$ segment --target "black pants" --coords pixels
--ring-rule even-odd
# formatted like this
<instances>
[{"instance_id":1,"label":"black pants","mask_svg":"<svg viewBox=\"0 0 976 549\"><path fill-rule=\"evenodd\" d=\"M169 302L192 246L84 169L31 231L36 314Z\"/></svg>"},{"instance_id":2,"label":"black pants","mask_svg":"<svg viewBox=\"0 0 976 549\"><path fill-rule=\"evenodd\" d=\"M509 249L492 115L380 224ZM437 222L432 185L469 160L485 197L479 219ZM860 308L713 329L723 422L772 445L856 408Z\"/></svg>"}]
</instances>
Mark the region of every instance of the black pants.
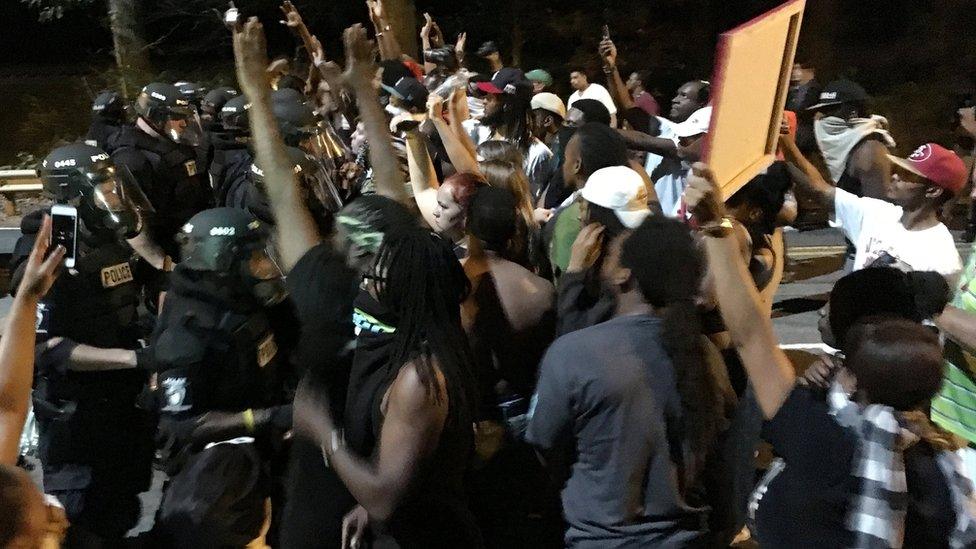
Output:
<instances>
[{"instance_id":1,"label":"black pants","mask_svg":"<svg viewBox=\"0 0 976 549\"><path fill-rule=\"evenodd\" d=\"M141 505L137 491L114 488L104 488L95 483L84 489L57 491L52 492L65 508L66 514L71 526L69 530L66 545L71 548L113 547L119 544L129 530L137 525L141 514Z\"/></svg>"}]
</instances>

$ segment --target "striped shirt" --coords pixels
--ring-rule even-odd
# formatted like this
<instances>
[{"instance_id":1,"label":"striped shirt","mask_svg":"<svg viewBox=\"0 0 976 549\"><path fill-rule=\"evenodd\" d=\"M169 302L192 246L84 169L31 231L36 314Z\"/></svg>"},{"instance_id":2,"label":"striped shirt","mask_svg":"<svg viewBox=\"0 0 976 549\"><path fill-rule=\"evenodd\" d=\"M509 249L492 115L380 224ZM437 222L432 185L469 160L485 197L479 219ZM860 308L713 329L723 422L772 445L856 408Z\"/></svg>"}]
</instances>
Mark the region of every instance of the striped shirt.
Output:
<instances>
[{"instance_id":1,"label":"striped shirt","mask_svg":"<svg viewBox=\"0 0 976 549\"><path fill-rule=\"evenodd\" d=\"M945 346L946 372L943 386L939 394L932 400L931 415L933 421L947 430L967 440L971 445L976 443L976 356L955 342L947 339ZM976 314L976 252L970 258L961 277L959 289L952 303L957 308Z\"/></svg>"}]
</instances>

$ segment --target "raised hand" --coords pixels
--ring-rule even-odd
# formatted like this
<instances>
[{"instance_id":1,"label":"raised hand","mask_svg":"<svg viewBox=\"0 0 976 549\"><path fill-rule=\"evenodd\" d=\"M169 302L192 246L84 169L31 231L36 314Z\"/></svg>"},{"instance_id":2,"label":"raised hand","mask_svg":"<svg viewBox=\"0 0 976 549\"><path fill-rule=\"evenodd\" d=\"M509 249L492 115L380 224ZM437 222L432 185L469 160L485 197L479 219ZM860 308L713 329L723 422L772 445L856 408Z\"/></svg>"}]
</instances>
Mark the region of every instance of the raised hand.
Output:
<instances>
[{"instance_id":1,"label":"raised hand","mask_svg":"<svg viewBox=\"0 0 976 549\"><path fill-rule=\"evenodd\" d=\"M280 8L286 19L282 22L291 29L299 29L304 26L303 20L297 9L291 2L290 0L285 0L282 4Z\"/></svg>"},{"instance_id":2,"label":"raised hand","mask_svg":"<svg viewBox=\"0 0 976 549\"><path fill-rule=\"evenodd\" d=\"M688 178L687 186L684 192L683 198L685 203L701 225L718 222L725 216L725 207L721 197L721 191L714 179L714 175L707 165L699 162L694 164Z\"/></svg>"},{"instance_id":3,"label":"raised hand","mask_svg":"<svg viewBox=\"0 0 976 549\"><path fill-rule=\"evenodd\" d=\"M599 45L599 52L608 66L612 67L616 66L617 54L617 50L613 41L608 38L604 38Z\"/></svg>"},{"instance_id":4,"label":"raised hand","mask_svg":"<svg viewBox=\"0 0 976 549\"><path fill-rule=\"evenodd\" d=\"M383 4L383 0L366 0L366 4L370 15L371 21L378 26L381 22L385 20L385 9Z\"/></svg>"},{"instance_id":5,"label":"raised hand","mask_svg":"<svg viewBox=\"0 0 976 549\"><path fill-rule=\"evenodd\" d=\"M52 230L52 222L50 216L46 215L42 223L40 231L36 237L33 249L26 263L24 275L17 294L36 300L42 299L50 289L60 272L61 261L67 251L60 245L45 259L46 254L50 245Z\"/></svg>"},{"instance_id":6,"label":"raised hand","mask_svg":"<svg viewBox=\"0 0 976 549\"><path fill-rule=\"evenodd\" d=\"M436 94L432 93L428 97L427 104L428 118L433 121L443 121L443 99Z\"/></svg>"},{"instance_id":7,"label":"raised hand","mask_svg":"<svg viewBox=\"0 0 976 549\"><path fill-rule=\"evenodd\" d=\"M458 36L455 46L455 53L459 61L464 59L465 55L466 39L466 32L461 32Z\"/></svg>"},{"instance_id":8,"label":"raised hand","mask_svg":"<svg viewBox=\"0 0 976 549\"><path fill-rule=\"evenodd\" d=\"M443 36L438 26L429 13L424 13L425 23L421 30L421 38L429 41L429 47L439 47L443 45Z\"/></svg>"},{"instance_id":9,"label":"raised hand","mask_svg":"<svg viewBox=\"0 0 976 549\"><path fill-rule=\"evenodd\" d=\"M310 49L309 53L315 67L319 67L326 62L326 58L323 46L317 37L313 36L312 35L310 43Z\"/></svg>"},{"instance_id":10,"label":"raised hand","mask_svg":"<svg viewBox=\"0 0 976 549\"><path fill-rule=\"evenodd\" d=\"M236 27L233 34L233 41L237 78L243 92L250 98L260 98L270 93L270 87L267 69L268 62L266 41L262 25L256 17L251 17L242 25Z\"/></svg>"},{"instance_id":11,"label":"raised hand","mask_svg":"<svg viewBox=\"0 0 976 549\"><path fill-rule=\"evenodd\" d=\"M377 67L375 61L376 51L374 42L368 39L365 28L358 23L344 30L343 38L346 58L346 68L345 77L352 86L372 82L376 74Z\"/></svg>"}]
</instances>

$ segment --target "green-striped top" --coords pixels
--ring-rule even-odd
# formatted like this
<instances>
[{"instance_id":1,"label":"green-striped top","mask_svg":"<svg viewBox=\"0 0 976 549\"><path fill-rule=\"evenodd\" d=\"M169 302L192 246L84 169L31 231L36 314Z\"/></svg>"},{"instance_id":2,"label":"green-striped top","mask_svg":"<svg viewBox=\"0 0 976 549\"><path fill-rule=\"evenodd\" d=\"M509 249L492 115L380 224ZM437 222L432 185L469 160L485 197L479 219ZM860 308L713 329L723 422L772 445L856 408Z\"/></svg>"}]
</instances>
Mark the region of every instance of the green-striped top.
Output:
<instances>
[{"instance_id":1,"label":"green-striped top","mask_svg":"<svg viewBox=\"0 0 976 549\"><path fill-rule=\"evenodd\" d=\"M976 443L976 356L951 341L947 340L945 345L946 375L940 394L933 399L931 409L932 420L939 425L972 443ZM957 308L976 314L976 248L975 248L960 279L960 286L952 304Z\"/></svg>"}]
</instances>

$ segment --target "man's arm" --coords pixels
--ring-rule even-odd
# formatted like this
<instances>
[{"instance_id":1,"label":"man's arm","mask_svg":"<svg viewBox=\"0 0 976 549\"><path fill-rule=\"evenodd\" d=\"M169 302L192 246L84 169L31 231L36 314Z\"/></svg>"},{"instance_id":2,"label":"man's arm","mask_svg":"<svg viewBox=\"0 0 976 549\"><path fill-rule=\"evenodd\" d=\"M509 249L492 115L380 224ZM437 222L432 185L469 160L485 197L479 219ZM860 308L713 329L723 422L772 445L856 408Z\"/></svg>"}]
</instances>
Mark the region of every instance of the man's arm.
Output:
<instances>
[{"instance_id":1,"label":"man's arm","mask_svg":"<svg viewBox=\"0 0 976 549\"><path fill-rule=\"evenodd\" d=\"M615 45L609 38L605 38L599 45L599 51L604 60L604 72L607 76L607 80L610 93L618 108L618 112L627 110L635 107L635 104L620 75L616 64L617 58L617 51Z\"/></svg>"},{"instance_id":2,"label":"man's arm","mask_svg":"<svg viewBox=\"0 0 976 549\"><path fill-rule=\"evenodd\" d=\"M832 214L835 209L835 200L836 188L824 179L820 173L803 155L797 147L793 138L787 135L781 134L779 139L780 149L784 155L791 178L795 183L813 197Z\"/></svg>"},{"instance_id":3,"label":"man's arm","mask_svg":"<svg viewBox=\"0 0 976 549\"><path fill-rule=\"evenodd\" d=\"M440 137L450 162L458 173L466 172L480 174L480 167L476 159L464 142L462 135L467 136L463 129L456 130L451 126L460 126L462 121L454 118L455 110L453 106L458 90L454 91L449 99L451 106L451 121L450 126L441 115L443 111L443 101L436 94L431 94L428 100L428 117Z\"/></svg>"},{"instance_id":4,"label":"man's arm","mask_svg":"<svg viewBox=\"0 0 976 549\"><path fill-rule=\"evenodd\" d=\"M361 25L354 25L344 31L344 41L347 61L344 79L354 92L369 145L369 158L373 171L373 178L378 194L396 200L409 207L409 198L406 194L403 179L387 126L385 116L381 108L373 82L376 72L374 45L366 36L366 32Z\"/></svg>"},{"instance_id":5,"label":"man's arm","mask_svg":"<svg viewBox=\"0 0 976 549\"><path fill-rule=\"evenodd\" d=\"M383 4L383 0L366 0L367 7L369 11L371 22L373 23L379 49L380 57L383 60L400 60L402 57L402 51L400 46L390 25L385 16L385 9Z\"/></svg>"},{"instance_id":6,"label":"man's arm","mask_svg":"<svg viewBox=\"0 0 976 549\"><path fill-rule=\"evenodd\" d=\"M265 167L266 189L276 221L276 229L279 236L278 243L284 270L289 271L305 253L321 241L313 219L302 199L292 166L286 154L284 145L272 113L270 99L270 88L264 69L267 65L266 44L262 25L253 17L234 31L234 46L237 75L242 90L251 103L249 117L256 162Z\"/></svg>"},{"instance_id":7,"label":"man's arm","mask_svg":"<svg viewBox=\"0 0 976 549\"><path fill-rule=\"evenodd\" d=\"M26 419L31 388L33 381L34 352L37 306L39 301L50 289L59 273L65 250L60 246L44 260L51 238L51 219L46 216L36 238L32 252L27 260L23 278L15 296L0 339L0 464L15 465L18 457L20 436Z\"/></svg>"},{"instance_id":8,"label":"man's arm","mask_svg":"<svg viewBox=\"0 0 976 549\"><path fill-rule=\"evenodd\" d=\"M891 171L891 163L887 156L888 150L883 143L874 139L868 139L856 146L851 157L850 168L855 176L859 178L861 182L862 196L882 200L886 199L890 185Z\"/></svg>"},{"instance_id":9,"label":"man's arm","mask_svg":"<svg viewBox=\"0 0 976 549\"><path fill-rule=\"evenodd\" d=\"M948 335L951 339L970 350L976 350L976 315L966 311L950 305L939 315L933 318L937 327Z\"/></svg>"},{"instance_id":10,"label":"man's arm","mask_svg":"<svg viewBox=\"0 0 976 549\"><path fill-rule=\"evenodd\" d=\"M677 146L673 140L664 138L651 136L634 130L618 129L618 131L624 139L628 148L634 150L644 151L659 155L668 158L677 158Z\"/></svg>"}]
</instances>

